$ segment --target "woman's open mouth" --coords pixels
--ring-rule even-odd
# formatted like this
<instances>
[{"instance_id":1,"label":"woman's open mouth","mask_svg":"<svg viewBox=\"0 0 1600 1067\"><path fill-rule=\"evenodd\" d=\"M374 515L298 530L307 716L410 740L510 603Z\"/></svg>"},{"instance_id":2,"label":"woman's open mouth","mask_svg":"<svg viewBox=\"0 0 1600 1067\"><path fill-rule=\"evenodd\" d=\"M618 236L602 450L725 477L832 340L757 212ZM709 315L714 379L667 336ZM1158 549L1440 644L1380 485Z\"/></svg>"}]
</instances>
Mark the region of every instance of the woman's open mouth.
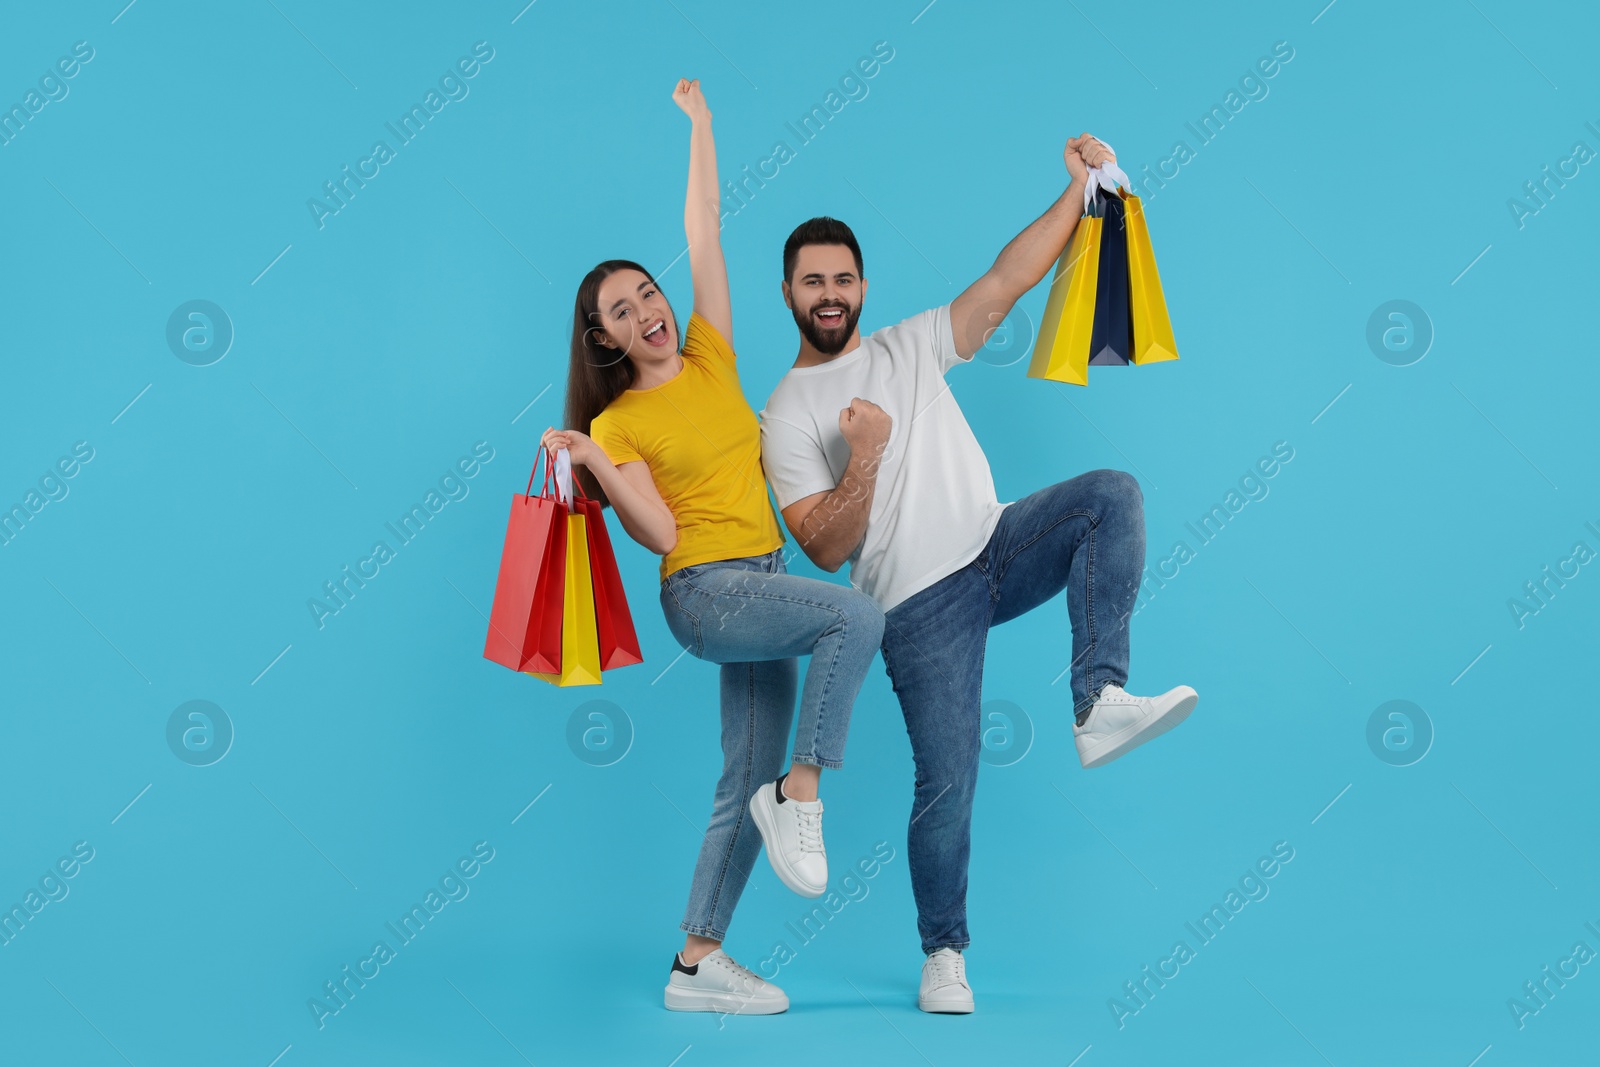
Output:
<instances>
[{"instance_id":1,"label":"woman's open mouth","mask_svg":"<svg viewBox=\"0 0 1600 1067\"><path fill-rule=\"evenodd\" d=\"M669 340L664 319L658 321L655 325L646 330L642 336L646 342L654 347L664 346Z\"/></svg>"}]
</instances>

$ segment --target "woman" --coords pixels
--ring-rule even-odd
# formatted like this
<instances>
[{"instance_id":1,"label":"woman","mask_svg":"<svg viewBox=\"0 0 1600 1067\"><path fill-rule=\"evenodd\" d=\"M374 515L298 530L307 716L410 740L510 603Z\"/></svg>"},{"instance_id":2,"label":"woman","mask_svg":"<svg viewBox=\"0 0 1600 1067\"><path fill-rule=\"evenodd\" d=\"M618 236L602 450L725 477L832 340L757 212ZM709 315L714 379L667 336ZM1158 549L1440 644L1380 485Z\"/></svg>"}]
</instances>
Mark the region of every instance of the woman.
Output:
<instances>
[{"instance_id":1,"label":"woman","mask_svg":"<svg viewBox=\"0 0 1600 1067\"><path fill-rule=\"evenodd\" d=\"M741 393L732 342L729 290L720 237L718 190L711 117L697 81L680 80L672 98L692 121L685 221L695 304L680 346L677 319L647 270L628 260L603 261L582 280L576 299L564 430L547 430L544 445L567 450L583 478L636 541L662 556L660 601L671 633L695 657L721 664L721 731L724 765L694 875L683 929L687 940L672 965L664 1001L670 1010L771 1014L787 1010L784 992L734 962L720 947L761 843L782 882L807 897L821 896L828 881L817 786L822 768L840 767L851 707L882 637L883 615L871 598L850 588L788 575L780 549L785 541L770 503L761 464L758 421ZM812 656L800 699L799 726L788 772L780 776L794 709L799 655Z\"/></svg>"}]
</instances>

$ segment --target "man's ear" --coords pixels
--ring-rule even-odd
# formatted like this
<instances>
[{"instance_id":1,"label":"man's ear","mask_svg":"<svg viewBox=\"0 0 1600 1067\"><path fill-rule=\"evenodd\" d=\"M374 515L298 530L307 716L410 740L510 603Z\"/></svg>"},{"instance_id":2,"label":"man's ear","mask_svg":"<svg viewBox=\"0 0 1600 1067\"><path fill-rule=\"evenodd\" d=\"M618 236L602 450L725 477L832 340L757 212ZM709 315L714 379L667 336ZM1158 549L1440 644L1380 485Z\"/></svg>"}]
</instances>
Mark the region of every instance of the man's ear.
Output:
<instances>
[{"instance_id":1,"label":"man's ear","mask_svg":"<svg viewBox=\"0 0 1600 1067\"><path fill-rule=\"evenodd\" d=\"M860 288L863 302L867 291L868 283L866 278L862 277L860 280Z\"/></svg>"},{"instance_id":2,"label":"man's ear","mask_svg":"<svg viewBox=\"0 0 1600 1067\"><path fill-rule=\"evenodd\" d=\"M781 282L781 291L786 307L793 310L790 282L786 279Z\"/></svg>"}]
</instances>

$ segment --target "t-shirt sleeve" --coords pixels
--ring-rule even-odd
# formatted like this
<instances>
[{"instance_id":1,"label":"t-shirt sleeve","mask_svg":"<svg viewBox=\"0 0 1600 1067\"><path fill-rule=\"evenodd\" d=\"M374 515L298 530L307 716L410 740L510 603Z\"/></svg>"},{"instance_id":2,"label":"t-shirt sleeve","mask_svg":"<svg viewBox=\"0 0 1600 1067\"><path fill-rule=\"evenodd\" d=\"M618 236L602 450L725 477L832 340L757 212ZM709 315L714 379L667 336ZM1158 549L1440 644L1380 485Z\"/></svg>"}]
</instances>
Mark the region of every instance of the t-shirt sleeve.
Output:
<instances>
[{"instance_id":1,"label":"t-shirt sleeve","mask_svg":"<svg viewBox=\"0 0 1600 1067\"><path fill-rule=\"evenodd\" d=\"M951 305L947 305L922 313L927 323L932 348L939 362L941 373L945 373L958 364L970 362L970 357L964 358L958 354L954 340L951 313Z\"/></svg>"},{"instance_id":2,"label":"t-shirt sleeve","mask_svg":"<svg viewBox=\"0 0 1600 1067\"><path fill-rule=\"evenodd\" d=\"M603 412L592 421L590 437L615 465L644 460L632 435L628 433L607 413Z\"/></svg>"},{"instance_id":3,"label":"t-shirt sleeve","mask_svg":"<svg viewBox=\"0 0 1600 1067\"><path fill-rule=\"evenodd\" d=\"M690 359L704 359L732 366L736 364L736 355L730 344L715 327L697 313L692 312L685 333L682 354Z\"/></svg>"},{"instance_id":4,"label":"t-shirt sleeve","mask_svg":"<svg viewBox=\"0 0 1600 1067\"><path fill-rule=\"evenodd\" d=\"M836 483L821 444L810 432L790 422L764 415L761 424L762 459L765 473L773 489L780 511L809 496L836 488Z\"/></svg>"},{"instance_id":5,"label":"t-shirt sleeve","mask_svg":"<svg viewBox=\"0 0 1600 1067\"><path fill-rule=\"evenodd\" d=\"M913 352L915 359L933 359L942 375L947 372L956 364L969 362L956 352L949 304L927 310L881 330L873 334L894 350Z\"/></svg>"}]
</instances>

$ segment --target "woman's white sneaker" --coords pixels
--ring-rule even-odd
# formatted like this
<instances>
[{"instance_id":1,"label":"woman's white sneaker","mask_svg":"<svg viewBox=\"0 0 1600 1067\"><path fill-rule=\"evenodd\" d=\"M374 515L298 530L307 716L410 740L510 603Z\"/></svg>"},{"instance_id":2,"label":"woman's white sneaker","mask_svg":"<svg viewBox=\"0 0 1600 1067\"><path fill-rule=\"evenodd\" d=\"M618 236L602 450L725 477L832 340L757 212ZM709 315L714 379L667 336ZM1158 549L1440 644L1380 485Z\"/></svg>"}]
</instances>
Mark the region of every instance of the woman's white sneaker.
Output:
<instances>
[{"instance_id":1,"label":"woman's white sneaker","mask_svg":"<svg viewBox=\"0 0 1600 1067\"><path fill-rule=\"evenodd\" d=\"M751 798L750 811L763 840L770 863L782 882L798 894L811 898L820 897L827 888L828 871L821 826L822 801L797 801L781 793L783 779L759 787Z\"/></svg>"},{"instance_id":2,"label":"woman's white sneaker","mask_svg":"<svg viewBox=\"0 0 1600 1067\"><path fill-rule=\"evenodd\" d=\"M783 991L737 963L719 948L709 953L693 965L685 965L676 954L665 992L665 1007L675 1011L698 1011L756 1015L776 1014L788 1010L789 1002Z\"/></svg>"},{"instance_id":3,"label":"woman's white sneaker","mask_svg":"<svg viewBox=\"0 0 1600 1067\"><path fill-rule=\"evenodd\" d=\"M963 955L955 949L943 947L927 955L923 966L917 1006L924 1012L965 1014L974 1012L974 1001L972 991L965 977Z\"/></svg>"},{"instance_id":4,"label":"woman's white sneaker","mask_svg":"<svg viewBox=\"0 0 1600 1067\"><path fill-rule=\"evenodd\" d=\"M1157 697L1133 696L1114 683L1103 686L1083 725L1074 725L1074 736L1081 763L1086 768L1095 768L1111 761L1180 724L1195 707L1199 697L1193 688L1182 684Z\"/></svg>"}]
</instances>

